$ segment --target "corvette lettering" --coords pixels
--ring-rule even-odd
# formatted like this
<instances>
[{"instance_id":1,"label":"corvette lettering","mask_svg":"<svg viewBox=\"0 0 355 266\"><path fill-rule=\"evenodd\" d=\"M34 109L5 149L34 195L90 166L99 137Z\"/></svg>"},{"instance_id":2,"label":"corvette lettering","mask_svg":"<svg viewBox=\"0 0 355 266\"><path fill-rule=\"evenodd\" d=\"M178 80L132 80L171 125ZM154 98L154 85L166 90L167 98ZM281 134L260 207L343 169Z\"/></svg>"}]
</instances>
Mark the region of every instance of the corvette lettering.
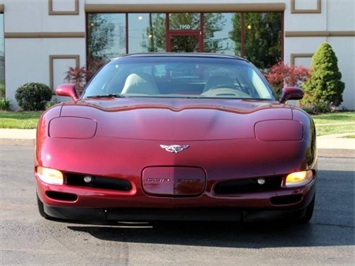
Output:
<instances>
[{"instance_id":1,"label":"corvette lettering","mask_svg":"<svg viewBox=\"0 0 355 266\"><path fill-rule=\"evenodd\" d=\"M159 178L151 177L153 178L149 178L145 179L146 182L155 183L173 182L179 183L183 182L188 183L197 183L201 181L197 179L181 178L176 178L178 179L172 178Z\"/></svg>"}]
</instances>

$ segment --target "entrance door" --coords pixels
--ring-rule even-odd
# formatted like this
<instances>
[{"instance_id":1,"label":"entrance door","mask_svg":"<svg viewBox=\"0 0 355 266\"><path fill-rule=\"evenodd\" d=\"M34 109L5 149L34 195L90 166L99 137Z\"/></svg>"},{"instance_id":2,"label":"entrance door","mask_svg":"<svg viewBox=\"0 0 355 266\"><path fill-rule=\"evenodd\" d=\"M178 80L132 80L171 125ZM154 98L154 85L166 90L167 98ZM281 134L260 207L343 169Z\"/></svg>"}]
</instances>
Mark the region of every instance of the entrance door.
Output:
<instances>
[{"instance_id":1,"label":"entrance door","mask_svg":"<svg viewBox=\"0 0 355 266\"><path fill-rule=\"evenodd\" d=\"M168 13L166 26L166 30L167 34L166 37L166 46L168 52L203 52L203 17L202 13Z\"/></svg>"},{"instance_id":2,"label":"entrance door","mask_svg":"<svg viewBox=\"0 0 355 266\"><path fill-rule=\"evenodd\" d=\"M199 32L183 32L178 33L172 33L168 34L167 43L167 51L170 52L197 52L202 51L203 48Z\"/></svg>"}]
</instances>

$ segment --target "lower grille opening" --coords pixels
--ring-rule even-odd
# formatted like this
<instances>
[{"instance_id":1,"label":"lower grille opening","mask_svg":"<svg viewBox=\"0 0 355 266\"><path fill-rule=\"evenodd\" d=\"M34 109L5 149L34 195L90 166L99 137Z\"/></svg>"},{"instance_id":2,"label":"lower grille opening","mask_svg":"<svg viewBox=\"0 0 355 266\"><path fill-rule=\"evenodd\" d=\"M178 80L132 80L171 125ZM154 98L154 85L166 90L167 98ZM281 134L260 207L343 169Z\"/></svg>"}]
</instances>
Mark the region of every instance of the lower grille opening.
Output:
<instances>
[{"instance_id":1,"label":"lower grille opening","mask_svg":"<svg viewBox=\"0 0 355 266\"><path fill-rule=\"evenodd\" d=\"M256 192L271 191L279 189L281 186L282 176L275 176L271 177L267 177L261 178L266 181L262 184L258 183L258 178L243 179L239 180L234 180L222 182L219 183L215 186L214 191L217 194L225 195L226 194L232 194L251 193Z\"/></svg>"},{"instance_id":2,"label":"lower grille opening","mask_svg":"<svg viewBox=\"0 0 355 266\"><path fill-rule=\"evenodd\" d=\"M66 174L66 183L67 185L76 186L88 187L122 191L130 191L132 188L131 184L129 181L121 179L104 177L98 176L94 176L75 174Z\"/></svg>"},{"instance_id":3,"label":"lower grille opening","mask_svg":"<svg viewBox=\"0 0 355 266\"><path fill-rule=\"evenodd\" d=\"M280 205L293 204L298 202L301 201L302 197L302 195L298 194L299 195L294 195L282 196L272 197L270 200L272 204L276 205Z\"/></svg>"},{"instance_id":4,"label":"lower grille opening","mask_svg":"<svg viewBox=\"0 0 355 266\"><path fill-rule=\"evenodd\" d=\"M77 195L69 193L58 192L52 191L46 191L47 198L48 197L52 199L66 201L76 201L78 197L77 196Z\"/></svg>"}]
</instances>

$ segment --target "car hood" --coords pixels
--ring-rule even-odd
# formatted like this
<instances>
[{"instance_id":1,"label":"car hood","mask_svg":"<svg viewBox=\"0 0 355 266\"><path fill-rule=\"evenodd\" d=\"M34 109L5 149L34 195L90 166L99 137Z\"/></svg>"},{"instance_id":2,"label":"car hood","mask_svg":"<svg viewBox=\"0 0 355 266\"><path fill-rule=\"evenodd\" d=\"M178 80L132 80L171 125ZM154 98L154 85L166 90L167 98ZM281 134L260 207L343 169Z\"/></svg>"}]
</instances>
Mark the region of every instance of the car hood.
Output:
<instances>
[{"instance_id":1,"label":"car hood","mask_svg":"<svg viewBox=\"0 0 355 266\"><path fill-rule=\"evenodd\" d=\"M93 136L144 140L195 141L251 138L255 137L254 129L256 122L267 120L292 120L292 108L276 102L232 99L217 100L213 99L198 99L160 98L123 98L113 99L98 99L82 100L75 103L63 103L59 117L67 117L78 119L89 119L95 122L96 126ZM71 126L65 124L65 118L61 127Z\"/></svg>"}]
</instances>

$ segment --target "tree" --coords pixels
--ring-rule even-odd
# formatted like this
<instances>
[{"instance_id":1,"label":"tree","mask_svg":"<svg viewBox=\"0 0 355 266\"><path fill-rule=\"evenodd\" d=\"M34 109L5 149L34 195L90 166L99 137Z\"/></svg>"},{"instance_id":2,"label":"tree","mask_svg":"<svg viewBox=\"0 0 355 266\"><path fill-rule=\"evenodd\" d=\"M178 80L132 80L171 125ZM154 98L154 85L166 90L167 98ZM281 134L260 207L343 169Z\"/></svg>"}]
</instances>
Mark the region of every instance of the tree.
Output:
<instances>
[{"instance_id":1,"label":"tree","mask_svg":"<svg viewBox=\"0 0 355 266\"><path fill-rule=\"evenodd\" d=\"M342 96L345 86L344 82L341 81L342 75L338 67L338 60L332 48L328 43L324 42L320 46L312 58L311 69L311 78L306 81L302 86L303 90L305 91L305 95L301 103L305 105L328 107L328 109L331 105L338 106L343 102Z\"/></svg>"},{"instance_id":2,"label":"tree","mask_svg":"<svg viewBox=\"0 0 355 266\"><path fill-rule=\"evenodd\" d=\"M148 51L151 52L165 51L166 47L166 33L165 20L166 22L165 14L158 13L154 13L154 14L150 13L149 16L149 26L146 31L148 38L149 38Z\"/></svg>"},{"instance_id":3,"label":"tree","mask_svg":"<svg viewBox=\"0 0 355 266\"><path fill-rule=\"evenodd\" d=\"M65 80L70 83L75 83L76 85L76 90L78 95L80 96L82 93L84 89L84 88L91 77L93 75L88 71L87 71L85 67L69 67L69 68L66 72Z\"/></svg>"},{"instance_id":4,"label":"tree","mask_svg":"<svg viewBox=\"0 0 355 266\"><path fill-rule=\"evenodd\" d=\"M112 43L114 37L113 32L115 28L114 24L109 22L106 16L101 14L91 14L88 18L88 36L89 34L88 43L88 53L93 57L105 58L105 49L109 47Z\"/></svg>"},{"instance_id":5,"label":"tree","mask_svg":"<svg viewBox=\"0 0 355 266\"><path fill-rule=\"evenodd\" d=\"M233 31L230 32L230 38L236 42L236 49L235 54L243 56L255 64L259 69L267 69L281 60L282 56L282 13L270 12L272 13L236 13L233 18ZM243 40L242 35L246 41L242 44Z\"/></svg>"},{"instance_id":6,"label":"tree","mask_svg":"<svg viewBox=\"0 0 355 266\"><path fill-rule=\"evenodd\" d=\"M224 18L223 14L219 13L205 13L204 16L204 51L206 52L210 52L220 50L220 43L222 43L228 36L222 39L215 38L215 32L218 32L222 30L226 23L226 19Z\"/></svg>"},{"instance_id":7,"label":"tree","mask_svg":"<svg viewBox=\"0 0 355 266\"><path fill-rule=\"evenodd\" d=\"M309 69L302 66L288 65L281 61L274 65L270 68L268 73L264 74L268 81L278 96L282 87L287 86L301 86L302 83L310 77Z\"/></svg>"},{"instance_id":8,"label":"tree","mask_svg":"<svg viewBox=\"0 0 355 266\"><path fill-rule=\"evenodd\" d=\"M100 66L108 59L115 56L113 54L108 52L109 48L113 46L114 38L114 34L115 28L115 24L108 20L109 17L104 14L90 14L88 17L88 46L87 67L88 71L93 73L97 71Z\"/></svg>"}]
</instances>

